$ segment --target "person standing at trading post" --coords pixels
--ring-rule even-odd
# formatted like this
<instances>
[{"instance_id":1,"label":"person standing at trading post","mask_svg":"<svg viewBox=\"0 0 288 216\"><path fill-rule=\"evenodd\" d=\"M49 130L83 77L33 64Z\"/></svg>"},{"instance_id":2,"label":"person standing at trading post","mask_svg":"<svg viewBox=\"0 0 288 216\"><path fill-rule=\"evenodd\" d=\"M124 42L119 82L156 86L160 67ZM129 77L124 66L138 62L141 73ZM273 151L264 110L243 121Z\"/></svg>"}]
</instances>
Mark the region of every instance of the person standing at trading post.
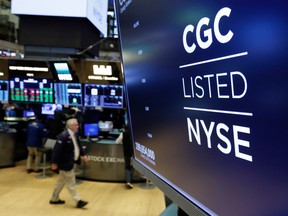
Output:
<instances>
[{"instance_id":1,"label":"person standing at trading post","mask_svg":"<svg viewBox=\"0 0 288 216\"><path fill-rule=\"evenodd\" d=\"M46 136L47 134L47 130L45 126L42 122L42 116L37 115L36 119L29 122L27 126L26 133L27 134L26 145L28 150L27 165L27 172L28 174L34 171L36 172L40 172L41 170L39 168L42 156L42 153L37 149L43 146L43 140ZM32 167L34 161L34 170Z\"/></svg>"},{"instance_id":2,"label":"person standing at trading post","mask_svg":"<svg viewBox=\"0 0 288 216\"><path fill-rule=\"evenodd\" d=\"M133 151L131 139L131 135L129 131L129 129L127 125L125 125L123 129L124 131L120 133L120 134L116 140L115 143L118 144L123 144L123 149L125 165L125 176L126 186L128 189L132 189L133 187L133 185L131 183L133 179L134 168L133 167L131 162L133 154Z\"/></svg>"},{"instance_id":3,"label":"person standing at trading post","mask_svg":"<svg viewBox=\"0 0 288 216\"><path fill-rule=\"evenodd\" d=\"M52 160L51 169L55 170L59 169L59 176L54 188L54 190L49 204L63 204L66 202L59 198L60 193L65 185L66 185L69 192L72 197L76 202L76 208L82 208L88 204L88 202L81 199L76 190L76 178L74 168L75 163L80 164L81 158L86 163L88 162L88 158L85 154L82 146L77 135L77 132L79 127L78 122L76 118L72 118L67 120L66 124L66 128L57 138L56 144L55 144L52 156Z\"/></svg>"}]
</instances>

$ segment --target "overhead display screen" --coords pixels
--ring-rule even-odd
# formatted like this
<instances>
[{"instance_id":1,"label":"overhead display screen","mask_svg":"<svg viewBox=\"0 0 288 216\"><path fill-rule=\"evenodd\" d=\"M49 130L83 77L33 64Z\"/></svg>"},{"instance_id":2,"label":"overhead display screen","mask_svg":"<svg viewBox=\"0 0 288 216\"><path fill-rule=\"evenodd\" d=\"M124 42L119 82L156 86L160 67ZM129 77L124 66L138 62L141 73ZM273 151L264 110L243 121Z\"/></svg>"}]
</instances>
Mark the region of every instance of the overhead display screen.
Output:
<instances>
[{"instance_id":1,"label":"overhead display screen","mask_svg":"<svg viewBox=\"0 0 288 216\"><path fill-rule=\"evenodd\" d=\"M54 96L53 91L54 93L53 83L52 79L42 79L26 78L22 78L17 77L9 79L10 91L9 97L11 101L18 102L42 103L53 103L54 101Z\"/></svg>"},{"instance_id":2,"label":"overhead display screen","mask_svg":"<svg viewBox=\"0 0 288 216\"><path fill-rule=\"evenodd\" d=\"M95 107L99 106L105 108L122 108L123 106L123 86L121 85L114 85L94 84L85 84L84 97L84 105L88 107Z\"/></svg>"},{"instance_id":3,"label":"overhead display screen","mask_svg":"<svg viewBox=\"0 0 288 216\"><path fill-rule=\"evenodd\" d=\"M227 216L288 215L288 156L287 134L288 104L287 96L288 90L288 30L287 25L288 15L284 2L279 0L268 2L258 0L244 1L211 1L207 0L161 1L126 1L116 0L117 13L127 94L135 157L135 166L151 175L152 181L169 195L171 199L192 216L193 206L197 206L203 214ZM178 197L182 198L191 205L182 204Z\"/></svg>"},{"instance_id":4,"label":"overhead display screen","mask_svg":"<svg viewBox=\"0 0 288 216\"><path fill-rule=\"evenodd\" d=\"M108 0L60 0L62 1L56 0L40 0L36 1L32 0L13 0L11 3L11 10L13 14L35 15L46 16L53 16L76 17L85 17L106 36L107 32L107 18L108 4Z\"/></svg>"},{"instance_id":5,"label":"overhead display screen","mask_svg":"<svg viewBox=\"0 0 288 216\"><path fill-rule=\"evenodd\" d=\"M67 62L56 62L54 63L53 64L53 65L55 69L57 77L59 81L72 81L73 79Z\"/></svg>"},{"instance_id":6,"label":"overhead display screen","mask_svg":"<svg viewBox=\"0 0 288 216\"><path fill-rule=\"evenodd\" d=\"M36 2L32 0L13 0L11 4L12 13L19 14L33 15L50 16L60 16L81 17L85 17L87 12L87 0L60 0L62 1L54 0L39 0Z\"/></svg>"},{"instance_id":7,"label":"overhead display screen","mask_svg":"<svg viewBox=\"0 0 288 216\"><path fill-rule=\"evenodd\" d=\"M58 104L65 105L78 106L82 106L82 84L80 83L55 83L55 103Z\"/></svg>"}]
</instances>

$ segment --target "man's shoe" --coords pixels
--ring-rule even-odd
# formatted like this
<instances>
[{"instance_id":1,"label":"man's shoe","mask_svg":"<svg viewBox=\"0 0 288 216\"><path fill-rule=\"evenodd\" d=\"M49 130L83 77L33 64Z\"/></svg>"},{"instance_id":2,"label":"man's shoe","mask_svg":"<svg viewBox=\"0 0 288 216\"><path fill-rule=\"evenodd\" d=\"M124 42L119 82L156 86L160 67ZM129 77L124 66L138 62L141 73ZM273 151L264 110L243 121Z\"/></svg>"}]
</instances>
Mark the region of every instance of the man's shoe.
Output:
<instances>
[{"instance_id":1,"label":"man's shoe","mask_svg":"<svg viewBox=\"0 0 288 216\"><path fill-rule=\"evenodd\" d=\"M79 200L76 207L78 208L82 208L88 204L88 202L87 201Z\"/></svg>"},{"instance_id":2,"label":"man's shoe","mask_svg":"<svg viewBox=\"0 0 288 216\"><path fill-rule=\"evenodd\" d=\"M27 169L27 173L30 174L32 172L34 172L34 170L32 169Z\"/></svg>"},{"instance_id":3,"label":"man's shoe","mask_svg":"<svg viewBox=\"0 0 288 216\"><path fill-rule=\"evenodd\" d=\"M127 184L126 182L126 186L128 189L132 189L133 187L133 186L129 181Z\"/></svg>"},{"instance_id":4,"label":"man's shoe","mask_svg":"<svg viewBox=\"0 0 288 216\"><path fill-rule=\"evenodd\" d=\"M65 201L60 199L56 201L54 201L50 200L50 204L64 204L65 202Z\"/></svg>"}]
</instances>

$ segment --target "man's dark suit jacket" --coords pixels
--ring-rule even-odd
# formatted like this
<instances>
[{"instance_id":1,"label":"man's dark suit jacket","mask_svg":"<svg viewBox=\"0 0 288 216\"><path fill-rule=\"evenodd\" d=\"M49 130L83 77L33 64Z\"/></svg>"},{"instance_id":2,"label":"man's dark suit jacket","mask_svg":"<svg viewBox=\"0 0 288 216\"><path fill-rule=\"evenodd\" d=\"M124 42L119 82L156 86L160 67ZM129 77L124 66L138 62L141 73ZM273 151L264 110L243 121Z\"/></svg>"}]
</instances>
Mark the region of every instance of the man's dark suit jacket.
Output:
<instances>
[{"instance_id":1,"label":"man's dark suit jacket","mask_svg":"<svg viewBox=\"0 0 288 216\"><path fill-rule=\"evenodd\" d=\"M58 137L56 143L53 150L52 159L52 163L54 163L58 165L58 169L68 171L73 169L74 165L74 163L80 164L80 157L75 161L74 158L74 146L72 138L69 133L67 129L66 128ZM79 139L78 140L78 136L76 136L77 143L79 147L80 152L80 156L85 156L85 153Z\"/></svg>"}]
</instances>

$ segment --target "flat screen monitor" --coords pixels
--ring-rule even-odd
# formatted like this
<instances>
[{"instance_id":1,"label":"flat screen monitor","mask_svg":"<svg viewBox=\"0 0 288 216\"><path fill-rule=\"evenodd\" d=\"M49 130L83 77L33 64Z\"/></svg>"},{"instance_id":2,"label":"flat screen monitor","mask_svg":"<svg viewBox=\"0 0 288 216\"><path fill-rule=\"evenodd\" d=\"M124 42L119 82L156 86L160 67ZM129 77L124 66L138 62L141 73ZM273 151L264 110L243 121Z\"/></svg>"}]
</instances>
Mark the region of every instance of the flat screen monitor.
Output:
<instances>
[{"instance_id":1,"label":"flat screen monitor","mask_svg":"<svg viewBox=\"0 0 288 216\"><path fill-rule=\"evenodd\" d=\"M62 108L63 108L61 104L42 104L41 110L41 114L46 115L54 115L55 111L58 110L62 110Z\"/></svg>"},{"instance_id":2,"label":"flat screen monitor","mask_svg":"<svg viewBox=\"0 0 288 216\"><path fill-rule=\"evenodd\" d=\"M287 136L288 102L287 98L288 88L288 30L287 26L288 16L284 1L278 0L267 2L261 0L241 1L213 1L207 0L179 1L175 0L165 1L125 1L115 1L119 27L119 32L129 115L134 151L134 166L157 186L189 215L253 216L258 215L288 215L287 193L288 189L288 153Z\"/></svg>"},{"instance_id":3,"label":"flat screen monitor","mask_svg":"<svg viewBox=\"0 0 288 216\"><path fill-rule=\"evenodd\" d=\"M84 132L84 136L87 137L98 137L99 135L99 130L98 123L84 123L84 127L83 128Z\"/></svg>"},{"instance_id":4,"label":"flat screen monitor","mask_svg":"<svg viewBox=\"0 0 288 216\"><path fill-rule=\"evenodd\" d=\"M51 79L42 79L26 78L14 77L16 78L12 78L9 80L10 88L10 92L9 97L11 101L16 102L38 103L54 103L54 95L53 80Z\"/></svg>"},{"instance_id":5,"label":"flat screen monitor","mask_svg":"<svg viewBox=\"0 0 288 216\"><path fill-rule=\"evenodd\" d=\"M32 110L23 110L23 117L26 118L34 118L35 116L35 112Z\"/></svg>"},{"instance_id":6,"label":"flat screen monitor","mask_svg":"<svg viewBox=\"0 0 288 216\"><path fill-rule=\"evenodd\" d=\"M100 121L98 122L99 130L102 132L109 132L113 130L113 122L111 121Z\"/></svg>"},{"instance_id":7,"label":"flat screen monitor","mask_svg":"<svg viewBox=\"0 0 288 216\"><path fill-rule=\"evenodd\" d=\"M8 86L8 80L0 80L0 101L3 103L7 103L9 98L8 97L9 93L8 95L9 84Z\"/></svg>"},{"instance_id":8,"label":"flat screen monitor","mask_svg":"<svg viewBox=\"0 0 288 216\"><path fill-rule=\"evenodd\" d=\"M123 86L121 85L114 85L94 84L85 84L84 88L84 105L88 107L95 107L99 106L105 108L122 108L123 106Z\"/></svg>"},{"instance_id":9,"label":"flat screen monitor","mask_svg":"<svg viewBox=\"0 0 288 216\"><path fill-rule=\"evenodd\" d=\"M55 89L55 103L58 104L73 106L82 106L82 84L80 83L55 83L54 87Z\"/></svg>"}]
</instances>

